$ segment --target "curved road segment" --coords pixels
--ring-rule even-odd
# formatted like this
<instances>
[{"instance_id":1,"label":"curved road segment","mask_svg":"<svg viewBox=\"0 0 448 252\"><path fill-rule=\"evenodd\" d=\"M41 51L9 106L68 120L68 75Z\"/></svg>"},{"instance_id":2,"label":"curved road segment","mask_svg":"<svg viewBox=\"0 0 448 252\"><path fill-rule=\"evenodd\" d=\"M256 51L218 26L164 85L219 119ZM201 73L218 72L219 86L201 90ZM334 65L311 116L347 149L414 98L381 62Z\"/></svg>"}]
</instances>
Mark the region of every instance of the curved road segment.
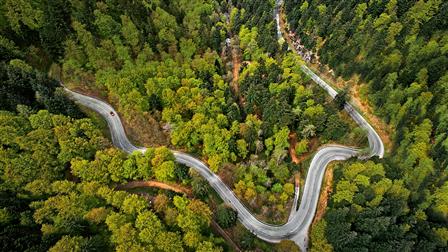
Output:
<instances>
[{"instance_id":1,"label":"curved road segment","mask_svg":"<svg viewBox=\"0 0 448 252\"><path fill-rule=\"evenodd\" d=\"M238 213L238 217L241 223L249 230L258 237L266 241L276 243L286 239L292 240L300 247L302 251L306 251L308 244L308 230L314 217L316 210L322 182L326 167L331 161L340 160L345 160L355 156L359 156L363 158L371 157L376 155L382 158L384 154L384 146L379 136L371 126L354 107L346 102L345 109L358 125L366 130L370 149L369 155L362 156L361 152L355 148L336 145L328 145L319 149L313 158L308 171L301 201L297 210L297 204L299 193L299 188L296 188L293 205L288 222L282 225L274 225L265 223L255 218L246 207L242 204L229 187L200 160L188 154L177 151L172 151L177 162L188 166L194 169L209 182L209 183L226 203L232 206ZM112 141L114 145L128 153L136 151L144 152L147 148L134 146L128 139L118 114L109 104L101 100L80 94L65 88L65 91L77 102L97 112L106 120L111 133ZM306 66L302 64L301 69L305 73L320 86L333 98L337 95L337 92L314 73ZM279 25L278 9L276 9L276 17L277 25ZM277 0L277 4L281 3L281 0Z\"/></svg>"},{"instance_id":2,"label":"curved road segment","mask_svg":"<svg viewBox=\"0 0 448 252\"><path fill-rule=\"evenodd\" d=\"M308 242L308 230L313 220L316 209L322 181L326 166L332 161L339 160L344 160L358 155L359 151L354 148L336 145L330 145L322 148L317 152L313 158L309 168L301 201L298 209L293 208L288 222L283 225L274 225L265 223L255 218L246 207L242 204L229 187L200 160L188 154L177 151L173 151L176 161L194 169L202 175L222 198L227 203L233 207L238 213L238 218L244 226L258 237L269 242L279 242L285 239L291 240L298 244L302 251L306 251ZM104 101L77 93L65 88L70 97L79 103L97 112L106 120L111 133L113 144L128 153L136 151L144 152L146 148L134 146L128 139L118 114L111 106ZM377 155L382 157L384 150L382 142L378 135L374 130L357 111L347 104L346 109L347 111L359 125L367 130L369 142L371 149L370 156ZM327 88L332 89L327 84Z\"/></svg>"},{"instance_id":3,"label":"curved road segment","mask_svg":"<svg viewBox=\"0 0 448 252\"><path fill-rule=\"evenodd\" d=\"M322 182L326 167L331 161L340 160L345 160L355 156L359 156L363 158L374 156L384 157L384 146L379 136L359 112L354 109L351 105L347 103L344 108L354 120L367 132L370 151L368 155L361 156L361 152L355 148L336 145L328 145L319 149L314 156L310 165L306 179L301 201L298 210L296 207L298 195L298 187L296 190L293 207L287 223L280 225L274 225L265 223L255 218L246 207L242 204L229 187L200 160L188 154L177 151L172 151L177 162L188 166L194 169L201 174L217 192L223 200L234 208L238 213L238 218L245 227L258 237L266 241L275 243L287 239L294 241L303 251L307 251L308 239L308 230L314 217L316 210ZM136 151L144 152L147 148L134 146L128 139L118 114L111 106L104 101L77 93L65 88L70 97L79 103L97 112L107 121L111 134L113 144L128 153ZM303 65L302 70L319 85L328 92L330 96L334 98L338 94L335 90L321 79L307 67ZM276 19L278 25L278 9L276 9L277 14ZM277 6L282 2L281 0L277 0Z\"/></svg>"}]
</instances>

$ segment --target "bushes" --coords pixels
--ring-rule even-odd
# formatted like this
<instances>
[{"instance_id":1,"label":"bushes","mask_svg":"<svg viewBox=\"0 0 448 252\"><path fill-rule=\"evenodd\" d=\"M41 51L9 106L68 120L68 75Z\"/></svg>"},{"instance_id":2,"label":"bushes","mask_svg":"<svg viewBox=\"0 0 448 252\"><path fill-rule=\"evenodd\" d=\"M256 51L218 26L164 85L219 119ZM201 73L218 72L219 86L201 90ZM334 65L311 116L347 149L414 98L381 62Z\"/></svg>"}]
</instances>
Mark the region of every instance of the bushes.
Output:
<instances>
[{"instance_id":1,"label":"bushes","mask_svg":"<svg viewBox=\"0 0 448 252\"><path fill-rule=\"evenodd\" d=\"M225 205L221 204L217 209L215 216L217 223L223 228L229 228L235 225L235 224L237 220L237 212L231 208Z\"/></svg>"}]
</instances>

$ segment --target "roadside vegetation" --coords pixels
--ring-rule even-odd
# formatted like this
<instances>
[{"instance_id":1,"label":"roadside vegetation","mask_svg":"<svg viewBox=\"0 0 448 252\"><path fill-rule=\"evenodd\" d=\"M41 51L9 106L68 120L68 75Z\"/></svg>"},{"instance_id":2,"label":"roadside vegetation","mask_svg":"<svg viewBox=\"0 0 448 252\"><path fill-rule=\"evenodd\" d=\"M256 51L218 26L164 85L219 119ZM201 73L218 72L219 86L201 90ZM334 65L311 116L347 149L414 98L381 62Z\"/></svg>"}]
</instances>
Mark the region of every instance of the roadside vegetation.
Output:
<instances>
[{"instance_id":1,"label":"roadside vegetation","mask_svg":"<svg viewBox=\"0 0 448 252\"><path fill-rule=\"evenodd\" d=\"M89 250L112 251L230 251L234 249L272 251L299 251L294 242L286 241L273 245L259 240L238 222L236 212L226 205L200 176L187 167L175 163L170 149L180 149L201 158L210 166L261 221L279 224L286 222L294 193L295 176L300 181L304 180L313 152L321 145L335 143L366 148L366 133L353 122L342 109L350 94L344 91L333 100L301 71L302 58L287 50L287 43L279 44L273 15L274 1L231 1L200 0L150 1L3 0L0 9L0 239L3 251L74 251ZM290 28L296 31L306 49L314 51L322 63L332 68L337 76L348 78L356 74L367 84L365 94L376 113L393 127L393 151L382 160L354 161L335 165L333 186L326 213L313 227L311 234L311 249L316 251L345 250L443 250L447 245L447 120L447 5L441 1L372 1L368 3L304 1L285 0L285 11ZM59 80L72 89L106 100L116 108L134 142L148 147L148 152L127 154L113 147L104 132L104 122L97 118L91 119L65 96ZM159 185L154 188L129 188L132 182ZM235 51L241 58L236 68L232 65ZM165 185L179 184L182 190L174 191Z\"/></svg>"},{"instance_id":2,"label":"roadside vegetation","mask_svg":"<svg viewBox=\"0 0 448 252\"><path fill-rule=\"evenodd\" d=\"M180 149L198 155L233 188L237 196L262 220L272 223L284 223L287 219L294 190L294 174L299 171L305 176L308 161L301 164L322 143L343 142L362 146L366 141L364 132L354 129L355 125L344 118L335 103L300 72L301 59L278 45L275 26L271 17L273 5L269 1L257 6L250 1L238 1L231 5L214 1L179 1L175 3L137 1L132 3L113 1L66 2L62 1L15 2L6 0L1 12L4 21L1 32L1 108L9 116L3 117L2 146L2 187L9 200L2 203L5 230L32 230L33 238L21 248L59 249L66 247L129 250L150 246L158 250L201 249L228 249L221 239L212 234L211 218L228 231L240 248L272 250L277 247L260 241L239 225L235 226L236 214L223 204L206 182L185 167L175 164L167 147ZM111 146L103 135L105 124L96 117L91 120L65 97L58 81L75 90L107 100L117 109L132 140L140 144L153 146L144 155L137 153L128 156ZM178 183L192 188L194 198L187 200L172 192L152 189L142 197L138 190L119 191L120 186L136 180ZM228 65L225 40L231 33L238 44L243 60L239 68L238 93L232 93ZM144 241L144 230L137 226L138 216L153 213L159 222L160 235ZM132 210L104 195L85 191L85 186L107 191L123 200L127 197L134 197L141 205ZM52 160L40 154L45 147L29 147L27 138L37 133L53 145ZM14 241L15 232L4 232L5 249L21 250ZM201 206L193 212L203 217L188 216L182 219L190 201L196 205L206 203L211 207ZM182 221L194 223L196 217L205 221L192 230L187 230ZM69 136L57 141L50 133L66 130ZM41 158L55 174L45 178ZM123 221L119 226L107 220L111 215ZM11 134L8 127L30 129ZM91 211L100 216L95 221L86 217ZM79 201L77 205L64 205L63 200ZM128 238L120 237L119 232L136 234ZM25 211L29 222L18 222ZM292 245L286 242L278 246L288 250ZM89 143L90 136L100 142ZM12 127L12 121L24 122ZM290 149L297 160L293 164ZM61 129L61 122L70 124ZM296 141L288 141L293 134ZM235 234L243 233L243 240ZM143 209L143 199L147 204Z\"/></svg>"},{"instance_id":3,"label":"roadside vegetation","mask_svg":"<svg viewBox=\"0 0 448 252\"><path fill-rule=\"evenodd\" d=\"M335 75L347 79L355 75L359 76L361 82L367 83L363 93L376 114L393 128L392 142L393 148L384 159L365 162L355 161L338 165L334 173L335 180L333 192L326 215L313 229L311 241L315 251L368 250L394 251L401 250L437 251L446 249L448 236L447 221L447 150L447 98L448 63L447 46L448 38L447 23L448 3L443 1L372 1L368 2L350 1L295 1L287 0L285 6L289 28L295 32L306 50L317 52L320 63L327 65L334 70Z\"/></svg>"}]
</instances>

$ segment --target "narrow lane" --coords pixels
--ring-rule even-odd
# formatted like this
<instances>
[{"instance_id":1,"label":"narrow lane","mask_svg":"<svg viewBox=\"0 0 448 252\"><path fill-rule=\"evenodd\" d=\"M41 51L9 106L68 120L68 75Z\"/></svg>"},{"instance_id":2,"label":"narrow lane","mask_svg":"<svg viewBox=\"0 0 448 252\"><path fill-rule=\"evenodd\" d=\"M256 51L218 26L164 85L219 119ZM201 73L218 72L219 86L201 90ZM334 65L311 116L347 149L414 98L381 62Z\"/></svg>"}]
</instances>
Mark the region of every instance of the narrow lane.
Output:
<instances>
[{"instance_id":1,"label":"narrow lane","mask_svg":"<svg viewBox=\"0 0 448 252\"><path fill-rule=\"evenodd\" d=\"M177 162L184 164L196 170L200 175L204 177L226 203L230 204L238 213L238 218L244 226L258 237L269 242L279 242L285 239L290 239L297 243L303 252L307 249L308 239L308 229L313 220L316 209L322 181L326 166L332 161L337 160L344 160L357 155L359 151L354 148L336 145L330 145L322 148L317 152L313 158L310 166L308 172L301 202L297 211L291 213L288 222L283 225L276 225L268 224L256 219L244 205L239 200L230 188L200 160L188 154L172 150ZM65 89L68 95L74 100L80 104L89 108L100 114L107 122L109 127L114 145L128 153L136 151L144 152L147 148L134 146L127 137L119 116L117 112L106 102ZM366 122L359 119L354 119L358 122L362 123L361 127L368 129L370 125ZM374 147L371 155L376 155L378 151ZM354 113L350 113L356 116L361 115ZM371 139L376 139L374 134Z\"/></svg>"},{"instance_id":2,"label":"narrow lane","mask_svg":"<svg viewBox=\"0 0 448 252\"><path fill-rule=\"evenodd\" d=\"M293 207L289 217L288 222L282 225L274 225L265 223L255 218L239 199L238 199L230 188L200 160L188 154L172 150L177 162L188 166L196 170L200 175L204 177L225 202L232 206L238 213L238 217L241 223L250 231L258 237L266 241L276 243L286 239L292 240L300 247L302 251L306 251L308 247L308 231L314 217L316 210L322 182L326 167L331 162L337 160L345 160L355 156L360 156L360 151L356 148L337 145L328 145L319 149L313 158L309 167L300 204L297 210ZM113 144L128 153L136 151L144 152L147 148L134 146L128 139L118 114L110 105L103 101L65 89L69 96L80 104L85 106L99 113L107 122L111 133ZM378 134L354 107L348 103L344 106L346 111L360 127L366 130L370 149L368 155L359 157L364 159L368 157L375 156L383 157L384 153L384 146ZM307 67L306 65L301 66L302 71L326 91L333 98L337 96L337 91L335 90ZM274 17L279 28L279 7L283 1L277 0L274 12ZM293 204L296 205L299 194L297 187ZM279 31L278 36L282 36Z\"/></svg>"}]
</instances>

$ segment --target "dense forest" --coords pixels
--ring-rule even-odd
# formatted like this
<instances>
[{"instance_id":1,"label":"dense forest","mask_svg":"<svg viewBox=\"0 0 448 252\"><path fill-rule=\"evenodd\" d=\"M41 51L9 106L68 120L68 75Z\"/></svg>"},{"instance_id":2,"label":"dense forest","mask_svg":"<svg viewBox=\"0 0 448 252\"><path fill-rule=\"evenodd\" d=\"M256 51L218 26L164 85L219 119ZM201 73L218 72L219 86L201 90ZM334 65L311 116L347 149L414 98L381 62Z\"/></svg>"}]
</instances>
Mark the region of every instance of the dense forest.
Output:
<instances>
[{"instance_id":1,"label":"dense forest","mask_svg":"<svg viewBox=\"0 0 448 252\"><path fill-rule=\"evenodd\" d=\"M360 81L366 83L365 95L376 113L393 128L393 149L383 161L339 165L335 172L336 181L328 212L315 229L313 246L316 250L391 251L403 250L430 251L446 249L448 237L448 196L447 192L448 124L448 54L448 2L435 0L421 1L299 1L286 0L284 5L290 29L294 31L307 49L318 53L320 62L334 70L335 75L348 79L355 75L360 76Z\"/></svg>"},{"instance_id":2,"label":"dense forest","mask_svg":"<svg viewBox=\"0 0 448 252\"><path fill-rule=\"evenodd\" d=\"M95 117L91 119L66 97L59 81L83 91L96 90L109 96L111 101L119 101L119 111L126 118L135 118L146 112L161 110L163 102L157 94L148 94L145 86L151 86L150 76L162 92L160 85L180 87L181 79L185 91L195 95L213 88L213 82L225 88L213 75L220 65L218 53L222 36L217 2L194 2L178 1L174 4L142 1L25 1L1 0L0 17L0 77L0 192L1 251L154 251L221 251L228 248L223 239L213 233L211 225L215 221L224 227L234 226L236 219L235 211L219 203L215 214L203 200L210 190L197 175L189 173L188 168L175 164L173 154L165 147L150 148L144 153L127 155L112 146L101 128L105 125ZM185 195L155 188L126 190L128 182L136 180L182 183L193 188L194 195Z\"/></svg>"},{"instance_id":3,"label":"dense forest","mask_svg":"<svg viewBox=\"0 0 448 252\"><path fill-rule=\"evenodd\" d=\"M267 2L255 11L250 0L233 4L208 1L134 1L20 1L4 0L1 9L1 131L1 183L2 249L6 251L29 250L96 250L219 251L230 248L216 233L215 223L229 230L235 242L243 249L286 250L296 249L289 243L282 243L277 247L261 242L236 222L236 213L219 199L198 175L173 161L173 156L167 147L181 149L202 157L213 171L220 173L228 184L248 207L267 221L276 223L284 221L289 211L287 204L294 194L293 173L306 167L293 165L289 154L291 134L296 133L297 143L292 146L294 156L305 155L320 143L340 140L364 144L366 139L362 131L350 131L353 124L344 120L334 103L302 74L299 67L301 60L297 55L279 50L272 15L273 3ZM137 133L134 141L155 146L146 152L127 155L113 147L104 133L104 123L85 109L80 109L65 96L60 81L70 88L105 99L116 107L129 131ZM230 37L245 59L240 69L239 92L230 89L232 80L229 47L224 41ZM152 188L128 189L135 180L181 185L192 189L192 196ZM163 137L140 140L137 135L149 127Z\"/></svg>"},{"instance_id":4,"label":"dense forest","mask_svg":"<svg viewBox=\"0 0 448 252\"><path fill-rule=\"evenodd\" d=\"M252 251L299 251L291 241L273 245L257 239L237 221L236 212L222 201L204 180L192 170L175 162L171 149L183 150L202 159L235 193L257 218L269 223L281 224L287 220L294 191L294 176L304 179L313 153L323 144L337 143L365 148L367 144L366 133L341 110L344 100L333 100L301 71L302 58L288 49L287 43L279 44L273 14L275 1L157 0L122 1L118 0L0 0L0 247L2 251L231 251L237 248ZM296 32L306 48L318 53L320 62L332 68L336 75L348 79L357 74L366 85L365 94L377 115L393 128L393 148L382 160L340 162L334 169L334 185L326 214L312 227L310 248L316 251L420 250L429 251L446 249L448 237L448 184L447 180L448 130L448 46L448 4L441 1L301 1L285 0L284 8L290 28ZM116 108L132 141L149 147L145 153L127 154L111 145L105 123L98 116L70 101L65 94L60 82L71 89L106 100ZM177 192L153 187L133 187L135 181L161 183L167 188L181 188Z\"/></svg>"}]
</instances>

